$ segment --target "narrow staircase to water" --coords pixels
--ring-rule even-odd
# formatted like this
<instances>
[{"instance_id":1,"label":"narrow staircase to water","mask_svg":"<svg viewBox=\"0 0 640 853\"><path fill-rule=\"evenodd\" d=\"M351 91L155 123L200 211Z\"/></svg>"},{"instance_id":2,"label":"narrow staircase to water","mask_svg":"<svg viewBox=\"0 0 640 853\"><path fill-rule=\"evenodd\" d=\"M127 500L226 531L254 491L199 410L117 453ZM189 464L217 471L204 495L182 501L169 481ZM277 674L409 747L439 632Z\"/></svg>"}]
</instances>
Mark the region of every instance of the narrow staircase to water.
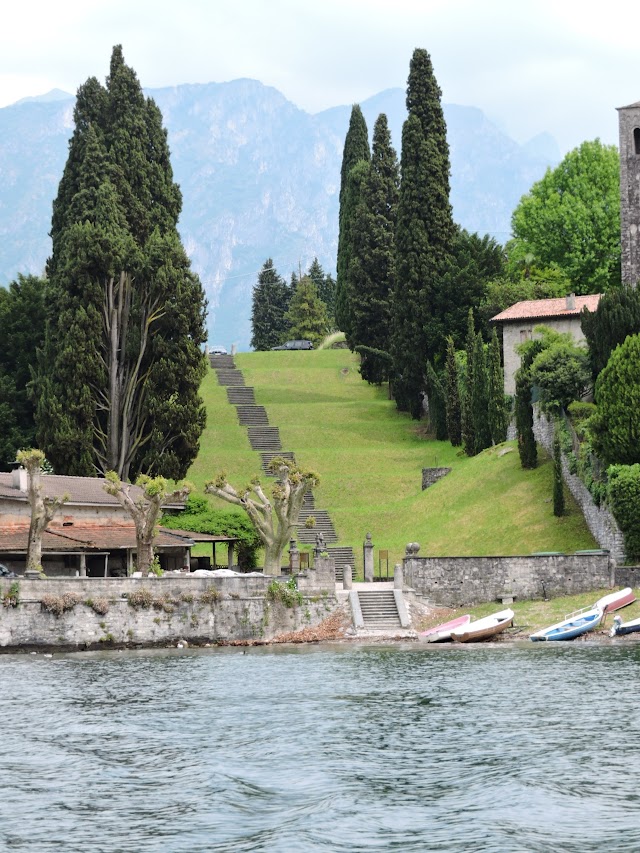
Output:
<instances>
[{"instance_id":1,"label":"narrow staircase to water","mask_svg":"<svg viewBox=\"0 0 640 853\"><path fill-rule=\"evenodd\" d=\"M393 589L385 590L357 590L365 629L370 630L387 630L400 629L402 626Z\"/></svg>"}]
</instances>

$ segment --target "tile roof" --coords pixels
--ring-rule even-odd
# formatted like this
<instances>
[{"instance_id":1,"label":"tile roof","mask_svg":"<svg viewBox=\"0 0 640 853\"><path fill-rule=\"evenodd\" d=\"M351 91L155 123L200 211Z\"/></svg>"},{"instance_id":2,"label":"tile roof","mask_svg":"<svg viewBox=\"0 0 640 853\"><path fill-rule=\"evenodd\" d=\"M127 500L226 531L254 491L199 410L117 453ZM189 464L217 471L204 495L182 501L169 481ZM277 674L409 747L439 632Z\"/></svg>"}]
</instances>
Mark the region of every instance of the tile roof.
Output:
<instances>
[{"instance_id":1,"label":"tile roof","mask_svg":"<svg viewBox=\"0 0 640 853\"><path fill-rule=\"evenodd\" d=\"M80 552L90 550L101 550L136 549L135 527L125 525L89 525L83 526L75 524L69 527L52 526L43 534L43 552ZM29 524L0 527L0 553L27 552ZM160 548L175 547L188 547L194 544L194 540L179 536L165 528L160 528L153 545Z\"/></svg>"},{"instance_id":2,"label":"tile roof","mask_svg":"<svg viewBox=\"0 0 640 853\"><path fill-rule=\"evenodd\" d=\"M93 478L42 474L42 482L47 497L60 497L66 493L70 495L69 504L81 504L115 506L120 506L118 500L103 489L104 478ZM0 472L0 498L11 498L17 500L26 500L26 493L13 487L13 474L9 472ZM182 508L184 504L173 501L164 505ZM132 486L133 491L139 490L137 486Z\"/></svg>"},{"instance_id":3,"label":"tile roof","mask_svg":"<svg viewBox=\"0 0 640 853\"><path fill-rule=\"evenodd\" d=\"M537 300L529 300L516 303L500 313L491 318L491 322L504 322L528 319L537 319L571 317L578 317L583 307L593 312L597 309L601 294L595 294L584 296L575 296L575 308L567 308L567 297Z\"/></svg>"}]
</instances>

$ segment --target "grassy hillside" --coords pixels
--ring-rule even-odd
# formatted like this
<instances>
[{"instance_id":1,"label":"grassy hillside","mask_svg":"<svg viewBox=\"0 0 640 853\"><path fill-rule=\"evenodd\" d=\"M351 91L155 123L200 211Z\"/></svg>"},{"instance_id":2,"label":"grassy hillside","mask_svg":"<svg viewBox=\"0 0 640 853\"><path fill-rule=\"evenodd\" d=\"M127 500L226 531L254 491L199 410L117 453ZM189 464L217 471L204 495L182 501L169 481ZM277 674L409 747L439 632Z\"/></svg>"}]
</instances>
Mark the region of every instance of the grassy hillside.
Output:
<instances>
[{"instance_id":1,"label":"grassy hillside","mask_svg":"<svg viewBox=\"0 0 640 853\"><path fill-rule=\"evenodd\" d=\"M534 471L522 471L513 441L469 460L448 443L426 439L423 426L397 411L383 389L373 388L360 379L356 358L347 350L247 353L236 356L236 364L244 373L246 384L255 388L256 402L266 407L271 425L279 427L284 450L293 450L300 465L318 471L322 484L315 490L317 507L329 510L341 543L352 545L361 563L361 545L368 530L377 549L389 549L391 565L402 557L407 542L419 541L422 555L493 555L526 554L536 551L570 551L597 547L573 501L568 499L568 515L558 520L552 514L552 464L541 452L541 465ZM245 427L238 426L235 412L211 370L202 387L209 415L199 457L188 476L201 488L205 481L224 469L233 485L243 485L259 471L259 454L250 449ZM452 473L426 491L421 491L421 468L450 465Z\"/></svg>"}]
</instances>

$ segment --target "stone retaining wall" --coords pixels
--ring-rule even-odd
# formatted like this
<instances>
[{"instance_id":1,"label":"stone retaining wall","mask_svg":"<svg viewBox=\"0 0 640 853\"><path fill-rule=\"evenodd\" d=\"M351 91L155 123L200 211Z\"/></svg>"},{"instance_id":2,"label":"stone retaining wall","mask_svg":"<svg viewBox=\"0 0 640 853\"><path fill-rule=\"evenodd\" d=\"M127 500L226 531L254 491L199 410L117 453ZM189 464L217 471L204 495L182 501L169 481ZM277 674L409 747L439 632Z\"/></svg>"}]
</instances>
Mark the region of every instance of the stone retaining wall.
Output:
<instances>
[{"instance_id":1,"label":"stone retaining wall","mask_svg":"<svg viewBox=\"0 0 640 853\"><path fill-rule=\"evenodd\" d=\"M625 562L624 537L611 512L605 507L596 505L590 493L579 477L569 471L567 460L563 453L562 458L563 478L568 488L581 509L588 527L601 548L609 551L612 561L616 564L621 564ZM534 410L534 421L533 430L536 439L552 456L555 427L553 421L540 413L536 406Z\"/></svg>"},{"instance_id":2,"label":"stone retaining wall","mask_svg":"<svg viewBox=\"0 0 640 853\"><path fill-rule=\"evenodd\" d=\"M435 603L451 607L463 606L492 601L511 595L519 599L540 599L612 587L615 581L614 568L607 553L597 554L509 556L505 557L405 557L404 562L405 584Z\"/></svg>"},{"instance_id":3,"label":"stone retaining wall","mask_svg":"<svg viewBox=\"0 0 640 853\"><path fill-rule=\"evenodd\" d=\"M422 490L426 489L451 472L451 467L434 467L430 468L422 468Z\"/></svg>"},{"instance_id":4,"label":"stone retaining wall","mask_svg":"<svg viewBox=\"0 0 640 853\"><path fill-rule=\"evenodd\" d=\"M83 648L125 644L142 646L167 643L182 639L192 642L224 642L238 640L269 639L281 633L320 624L336 606L335 585L318 584L310 571L309 576L299 581L304 597L304 604L290 608L267 599L267 589L273 577L231 577L201 578L188 575L141 579L125 578L59 578L43 580L3 579L0 583L0 648L35 647ZM8 596L14 584L18 587L19 602L14 607ZM45 607L61 608L66 603L70 607L57 615ZM138 607L129 603L138 599Z\"/></svg>"}]
</instances>

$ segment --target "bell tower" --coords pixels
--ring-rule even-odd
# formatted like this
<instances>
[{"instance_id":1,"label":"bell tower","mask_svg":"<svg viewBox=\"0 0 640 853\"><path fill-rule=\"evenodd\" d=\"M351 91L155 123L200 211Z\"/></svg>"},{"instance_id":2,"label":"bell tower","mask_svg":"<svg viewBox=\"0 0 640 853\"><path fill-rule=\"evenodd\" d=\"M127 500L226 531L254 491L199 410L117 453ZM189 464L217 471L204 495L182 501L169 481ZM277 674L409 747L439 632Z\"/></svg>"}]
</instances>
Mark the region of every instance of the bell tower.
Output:
<instances>
[{"instance_id":1,"label":"bell tower","mask_svg":"<svg viewBox=\"0 0 640 853\"><path fill-rule=\"evenodd\" d=\"M621 215L621 243L622 283L636 287L640 278L640 101L618 109L619 117L620 181Z\"/></svg>"}]
</instances>

